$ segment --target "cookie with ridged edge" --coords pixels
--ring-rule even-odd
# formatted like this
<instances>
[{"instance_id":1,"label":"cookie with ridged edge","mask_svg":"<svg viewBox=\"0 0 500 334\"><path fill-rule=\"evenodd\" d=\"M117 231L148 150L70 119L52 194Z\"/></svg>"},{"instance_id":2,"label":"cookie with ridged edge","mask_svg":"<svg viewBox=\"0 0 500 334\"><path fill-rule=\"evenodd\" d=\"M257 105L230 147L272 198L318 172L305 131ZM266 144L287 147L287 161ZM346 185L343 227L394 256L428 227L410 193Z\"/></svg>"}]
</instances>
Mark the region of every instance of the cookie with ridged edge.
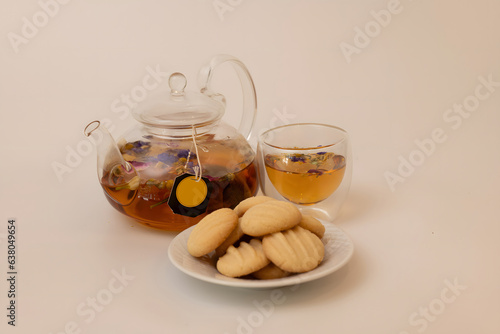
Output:
<instances>
[{"instance_id":1,"label":"cookie with ridged edge","mask_svg":"<svg viewBox=\"0 0 500 334\"><path fill-rule=\"evenodd\" d=\"M235 244L236 242L242 238L244 234L241 228L241 223L240 225L241 218L239 218L237 226L235 228L221 245L218 246L215 251L216 256L220 257L226 253L228 247Z\"/></svg>"},{"instance_id":2,"label":"cookie with ridged edge","mask_svg":"<svg viewBox=\"0 0 500 334\"><path fill-rule=\"evenodd\" d=\"M231 209L227 208L223 208L212 212L200 220L190 233L187 243L187 251L193 256L200 257L213 251L222 244L236 227L238 223L238 215Z\"/></svg>"},{"instance_id":3,"label":"cookie with ridged edge","mask_svg":"<svg viewBox=\"0 0 500 334\"><path fill-rule=\"evenodd\" d=\"M298 226L302 227L312 232L317 235L320 239L323 238L325 231L325 226L317 219L312 216L304 214L303 214L300 222Z\"/></svg>"},{"instance_id":4,"label":"cookie with ridged edge","mask_svg":"<svg viewBox=\"0 0 500 334\"><path fill-rule=\"evenodd\" d=\"M243 216L247 210L254 206L268 201L275 200L277 200L276 199L266 196L253 196L255 197L251 197L247 198L239 203L233 210L237 213L239 217Z\"/></svg>"},{"instance_id":5,"label":"cookie with ridged edge","mask_svg":"<svg viewBox=\"0 0 500 334\"><path fill-rule=\"evenodd\" d=\"M241 242L237 248L231 245L223 256L219 258L216 265L219 272L224 275L230 277L239 277L247 275L261 269L270 263L263 250L262 243L259 239L253 238L249 243L245 242Z\"/></svg>"},{"instance_id":6,"label":"cookie with ridged edge","mask_svg":"<svg viewBox=\"0 0 500 334\"><path fill-rule=\"evenodd\" d=\"M321 240L313 233L299 226L297 226L292 229L267 235L263 238L262 243L264 252L268 259L282 270L294 273L300 273L309 271L315 268L320 264L324 257L324 246Z\"/></svg>"},{"instance_id":7,"label":"cookie with ridged edge","mask_svg":"<svg viewBox=\"0 0 500 334\"><path fill-rule=\"evenodd\" d=\"M244 233L253 236L257 237L289 229L299 224L302 218L300 211L291 203L282 201L275 200L265 202L252 207L244 214L241 220L241 227Z\"/></svg>"},{"instance_id":8,"label":"cookie with ridged edge","mask_svg":"<svg viewBox=\"0 0 500 334\"><path fill-rule=\"evenodd\" d=\"M275 265L274 263L270 262L268 265L261 269L253 273L252 272L252 276L258 279L266 280L271 279L276 279L286 277L290 275L290 273L283 270Z\"/></svg>"}]
</instances>

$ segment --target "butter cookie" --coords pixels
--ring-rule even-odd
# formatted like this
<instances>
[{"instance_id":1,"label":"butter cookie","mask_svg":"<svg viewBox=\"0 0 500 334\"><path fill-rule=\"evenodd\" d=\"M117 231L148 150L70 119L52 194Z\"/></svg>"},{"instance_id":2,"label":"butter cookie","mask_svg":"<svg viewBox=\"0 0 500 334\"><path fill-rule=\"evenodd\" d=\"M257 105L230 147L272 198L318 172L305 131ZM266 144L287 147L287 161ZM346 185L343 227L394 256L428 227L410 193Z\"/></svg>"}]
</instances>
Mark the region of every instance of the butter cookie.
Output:
<instances>
[{"instance_id":1,"label":"butter cookie","mask_svg":"<svg viewBox=\"0 0 500 334\"><path fill-rule=\"evenodd\" d=\"M288 202L273 200L275 201L268 201L251 207L243 216L241 220L241 227L244 233L252 236L257 237L289 229L300 223L302 216L299 210L292 204Z\"/></svg>"},{"instance_id":2,"label":"butter cookie","mask_svg":"<svg viewBox=\"0 0 500 334\"><path fill-rule=\"evenodd\" d=\"M224 275L230 277L238 277L247 275L261 269L269 264L269 260L264 253L262 246L262 242L258 239L253 238L249 243L245 242L241 242L237 248L231 245L223 256L219 258L216 265L219 272Z\"/></svg>"},{"instance_id":3,"label":"butter cookie","mask_svg":"<svg viewBox=\"0 0 500 334\"><path fill-rule=\"evenodd\" d=\"M297 226L292 229L267 235L263 238L262 243L264 252L268 259L282 270L294 273L300 273L309 271L317 267L323 259L324 255L324 246L321 240L313 233L299 226Z\"/></svg>"},{"instance_id":4,"label":"butter cookie","mask_svg":"<svg viewBox=\"0 0 500 334\"><path fill-rule=\"evenodd\" d=\"M212 212L206 216L194 227L189 236L187 243L187 249L190 254L195 257L200 257L213 251L223 243L237 226L238 222L238 215L231 209L227 208L223 208Z\"/></svg>"}]
</instances>

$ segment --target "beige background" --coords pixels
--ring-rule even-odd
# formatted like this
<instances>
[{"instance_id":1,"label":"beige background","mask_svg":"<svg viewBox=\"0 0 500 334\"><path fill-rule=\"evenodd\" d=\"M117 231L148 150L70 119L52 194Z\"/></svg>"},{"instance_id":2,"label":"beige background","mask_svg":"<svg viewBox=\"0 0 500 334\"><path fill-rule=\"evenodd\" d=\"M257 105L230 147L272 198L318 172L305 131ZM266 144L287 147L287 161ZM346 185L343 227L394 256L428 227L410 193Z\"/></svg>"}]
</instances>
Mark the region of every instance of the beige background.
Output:
<instances>
[{"instance_id":1,"label":"beige background","mask_svg":"<svg viewBox=\"0 0 500 334\"><path fill-rule=\"evenodd\" d=\"M155 1L115 0L69 1L65 5L54 0L0 1L0 132L2 147L0 171L0 296L2 333L154 333L244 333L241 321L256 321L246 332L273 333L335 332L340 333L498 333L500 329L499 211L500 80L499 1L438 1L422 0L380 1L267 1L209 0ZM281 289L285 299L261 319L256 304L270 299L270 290L250 291L213 286L188 277L176 270L167 258L167 248L175 234L146 229L119 214L107 204L96 179L95 154L81 131L93 119L109 119L116 137L134 123L131 116L115 112L122 94L131 94L151 68L166 73L181 71L188 77L188 87L195 91L197 70L212 54L229 53L241 59L253 74L259 102L255 134L274 125L304 121L332 123L349 131L352 139L354 167L351 193L336 223L351 236L357 249L351 262L339 272L295 290ZM16 329L7 325L6 238L8 218L18 221L18 313ZM91 319L78 312L79 306L103 292L118 271L135 277ZM220 91L229 99L226 121L237 124L240 110L235 78L229 71L218 79ZM465 102L473 111L463 116L448 110ZM428 155L421 155L418 143L427 142L435 133L435 147L428 146ZM405 172L400 159L417 161L418 166ZM391 186L386 177L400 172L407 173ZM495 83L488 88L481 83L480 77ZM65 173L55 173L54 166L66 166ZM454 292L448 287L455 282L461 287ZM363 38L359 32L367 29L371 36ZM346 48L357 51L346 57ZM67 156L80 150L79 158ZM29 29L35 20L39 26Z\"/></svg>"}]
</instances>

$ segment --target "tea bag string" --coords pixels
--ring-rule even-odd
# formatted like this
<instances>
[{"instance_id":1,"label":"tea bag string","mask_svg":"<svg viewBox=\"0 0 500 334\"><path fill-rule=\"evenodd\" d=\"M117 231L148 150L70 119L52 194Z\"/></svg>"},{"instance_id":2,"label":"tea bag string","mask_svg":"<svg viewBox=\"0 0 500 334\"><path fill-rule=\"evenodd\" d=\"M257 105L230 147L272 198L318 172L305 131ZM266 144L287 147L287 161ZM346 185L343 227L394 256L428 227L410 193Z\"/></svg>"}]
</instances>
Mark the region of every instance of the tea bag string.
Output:
<instances>
[{"instance_id":1,"label":"tea bag string","mask_svg":"<svg viewBox=\"0 0 500 334\"><path fill-rule=\"evenodd\" d=\"M195 176L196 182L199 182L201 180L202 174L202 167L201 162L199 157L198 148L195 137L196 135L196 129L194 125L192 125L192 137L194 145L198 165L193 167L194 173L195 171Z\"/></svg>"}]
</instances>

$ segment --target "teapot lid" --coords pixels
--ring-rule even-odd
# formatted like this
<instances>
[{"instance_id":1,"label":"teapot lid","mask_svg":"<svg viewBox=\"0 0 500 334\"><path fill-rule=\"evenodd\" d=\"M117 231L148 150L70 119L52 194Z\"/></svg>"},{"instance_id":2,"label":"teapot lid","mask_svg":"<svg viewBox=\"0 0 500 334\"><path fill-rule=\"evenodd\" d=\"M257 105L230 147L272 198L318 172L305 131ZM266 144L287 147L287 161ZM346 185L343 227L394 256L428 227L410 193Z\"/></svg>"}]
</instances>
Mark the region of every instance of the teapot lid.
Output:
<instances>
[{"instance_id":1,"label":"teapot lid","mask_svg":"<svg viewBox=\"0 0 500 334\"><path fill-rule=\"evenodd\" d=\"M144 106L133 111L133 116L140 122L148 126L161 128L184 129L207 125L221 118L224 113L225 107L225 103L224 99L221 95L217 95L218 99L213 98L209 95L196 92L185 92L184 90L187 84L187 79L182 73L176 72L169 77L169 85L171 90L169 96L164 96L159 100Z\"/></svg>"}]
</instances>

